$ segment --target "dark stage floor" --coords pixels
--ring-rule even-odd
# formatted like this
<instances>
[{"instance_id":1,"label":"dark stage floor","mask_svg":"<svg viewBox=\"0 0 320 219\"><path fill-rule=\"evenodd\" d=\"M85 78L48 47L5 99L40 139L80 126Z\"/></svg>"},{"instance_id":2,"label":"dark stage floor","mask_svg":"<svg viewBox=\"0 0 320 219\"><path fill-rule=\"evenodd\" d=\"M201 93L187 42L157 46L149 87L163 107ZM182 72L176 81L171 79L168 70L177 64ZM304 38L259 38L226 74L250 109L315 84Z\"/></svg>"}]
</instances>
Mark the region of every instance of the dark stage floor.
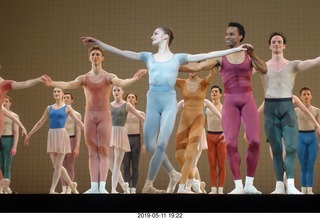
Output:
<instances>
[{"instance_id":1,"label":"dark stage floor","mask_svg":"<svg viewBox=\"0 0 320 219\"><path fill-rule=\"evenodd\" d=\"M172 194L154 195L138 194L126 195L122 194L92 195L87 194L73 195L23 194L14 194L12 195L0 195L0 212L17 213L43 213L47 212L68 213L75 213L79 212L88 213L120 213L159 212L164 212L168 213L172 212L193 213L201 212L208 213L265 213L286 213L305 212L320 213L320 195L208 195Z\"/></svg>"}]
</instances>

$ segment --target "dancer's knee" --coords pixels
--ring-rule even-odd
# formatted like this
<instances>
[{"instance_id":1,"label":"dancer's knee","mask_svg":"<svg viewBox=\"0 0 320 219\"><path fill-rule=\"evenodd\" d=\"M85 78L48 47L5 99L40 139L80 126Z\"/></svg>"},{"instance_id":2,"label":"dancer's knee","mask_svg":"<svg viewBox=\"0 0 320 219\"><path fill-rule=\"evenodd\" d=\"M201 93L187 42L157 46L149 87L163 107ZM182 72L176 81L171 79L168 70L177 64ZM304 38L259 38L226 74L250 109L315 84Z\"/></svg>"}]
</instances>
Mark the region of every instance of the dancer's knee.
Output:
<instances>
[{"instance_id":1,"label":"dancer's knee","mask_svg":"<svg viewBox=\"0 0 320 219\"><path fill-rule=\"evenodd\" d=\"M106 146L102 146L100 147L99 148L99 154L104 156L108 156L108 147Z\"/></svg>"}]
</instances>

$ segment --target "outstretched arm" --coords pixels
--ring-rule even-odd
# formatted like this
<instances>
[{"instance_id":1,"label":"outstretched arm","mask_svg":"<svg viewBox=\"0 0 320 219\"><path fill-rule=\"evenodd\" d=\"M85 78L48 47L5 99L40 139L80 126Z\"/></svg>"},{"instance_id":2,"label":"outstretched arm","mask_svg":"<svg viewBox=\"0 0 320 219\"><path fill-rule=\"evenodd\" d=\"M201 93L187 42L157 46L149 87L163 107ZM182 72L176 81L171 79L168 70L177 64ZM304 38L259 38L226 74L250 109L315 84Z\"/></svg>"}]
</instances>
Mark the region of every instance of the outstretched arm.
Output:
<instances>
[{"instance_id":1,"label":"outstretched arm","mask_svg":"<svg viewBox=\"0 0 320 219\"><path fill-rule=\"evenodd\" d=\"M41 78L45 85L51 87L58 87L58 88L66 90L67 89L75 89L81 86L82 84L82 82L83 76L80 76L75 79L75 80L67 82L61 81L54 81L47 75L45 75L41 77Z\"/></svg>"},{"instance_id":2,"label":"outstretched arm","mask_svg":"<svg viewBox=\"0 0 320 219\"><path fill-rule=\"evenodd\" d=\"M248 49L244 46L247 44L245 44L238 47L225 50L215 51L207 53L198 54L192 55L189 54L187 58L188 63L189 62L193 62L202 61L207 59L211 59L228 55L232 53L234 53L247 50Z\"/></svg>"},{"instance_id":3,"label":"outstretched arm","mask_svg":"<svg viewBox=\"0 0 320 219\"><path fill-rule=\"evenodd\" d=\"M40 79L43 77L37 77L39 78L31 79L26 81L20 82L13 81L12 85L12 89L15 90L23 89L31 87L43 81Z\"/></svg>"},{"instance_id":4,"label":"outstretched arm","mask_svg":"<svg viewBox=\"0 0 320 219\"><path fill-rule=\"evenodd\" d=\"M189 63L184 65L181 65L179 69L179 72L195 72L203 70L210 70L218 66L219 64L219 60L217 59L209 59L198 63L194 62Z\"/></svg>"},{"instance_id":5,"label":"outstretched arm","mask_svg":"<svg viewBox=\"0 0 320 219\"><path fill-rule=\"evenodd\" d=\"M24 138L27 134L27 132L25 128L21 122L20 122L18 118L15 117L12 113L2 106L2 110L4 115L12 120L13 120L13 122L17 124L22 130L22 135Z\"/></svg>"},{"instance_id":6,"label":"outstretched arm","mask_svg":"<svg viewBox=\"0 0 320 219\"><path fill-rule=\"evenodd\" d=\"M312 68L316 67L320 65L320 56L314 59L311 59L303 61L300 61L297 66L297 71L305 71Z\"/></svg>"},{"instance_id":7,"label":"outstretched arm","mask_svg":"<svg viewBox=\"0 0 320 219\"><path fill-rule=\"evenodd\" d=\"M121 56L131 59L136 60L141 60L140 57L140 53L135 52L126 50L121 50L117 48L107 44L99 40L92 37L81 37L82 43L85 45L97 45L107 51L115 54Z\"/></svg>"},{"instance_id":8,"label":"outstretched arm","mask_svg":"<svg viewBox=\"0 0 320 219\"><path fill-rule=\"evenodd\" d=\"M41 118L35 125L26 137L24 141L25 146L26 145L29 145L30 139L32 135L40 129L49 117L49 105L45 110L43 116Z\"/></svg>"},{"instance_id":9,"label":"outstretched arm","mask_svg":"<svg viewBox=\"0 0 320 219\"><path fill-rule=\"evenodd\" d=\"M111 79L112 84L123 88L126 87L127 87L139 80L139 79L145 75L148 71L147 69L139 69L134 75L132 78L126 79L120 79L117 77L113 77L115 78Z\"/></svg>"}]
</instances>

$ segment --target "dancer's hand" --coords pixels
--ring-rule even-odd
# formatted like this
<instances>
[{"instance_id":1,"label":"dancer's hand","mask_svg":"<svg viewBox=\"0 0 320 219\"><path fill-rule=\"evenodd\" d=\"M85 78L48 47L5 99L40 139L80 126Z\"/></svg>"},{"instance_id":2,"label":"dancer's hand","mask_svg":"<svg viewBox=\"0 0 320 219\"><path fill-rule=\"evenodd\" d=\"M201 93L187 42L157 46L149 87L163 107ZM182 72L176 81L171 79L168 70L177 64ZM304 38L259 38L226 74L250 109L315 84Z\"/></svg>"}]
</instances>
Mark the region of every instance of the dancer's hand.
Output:
<instances>
[{"instance_id":1,"label":"dancer's hand","mask_svg":"<svg viewBox=\"0 0 320 219\"><path fill-rule=\"evenodd\" d=\"M98 40L97 39L90 37L80 37L81 41L82 41L83 45L97 45L98 43L97 44Z\"/></svg>"}]
</instances>

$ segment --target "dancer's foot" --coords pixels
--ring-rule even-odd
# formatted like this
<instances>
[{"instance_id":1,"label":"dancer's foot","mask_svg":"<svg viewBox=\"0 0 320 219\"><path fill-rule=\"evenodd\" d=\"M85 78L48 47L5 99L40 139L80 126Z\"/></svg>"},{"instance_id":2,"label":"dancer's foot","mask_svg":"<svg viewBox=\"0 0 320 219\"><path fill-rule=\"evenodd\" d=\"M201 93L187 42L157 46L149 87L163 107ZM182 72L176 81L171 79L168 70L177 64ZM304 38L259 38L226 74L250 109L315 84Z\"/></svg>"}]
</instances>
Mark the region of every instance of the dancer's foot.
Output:
<instances>
[{"instance_id":1,"label":"dancer's foot","mask_svg":"<svg viewBox=\"0 0 320 219\"><path fill-rule=\"evenodd\" d=\"M252 185L246 185L244 188L245 194L263 194L258 190Z\"/></svg>"},{"instance_id":2,"label":"dancer's foot","mask_svg":"<svg viewBox=\"0 0 320 219\"><path fill-rule=\"evenodd\" d=\"M245 192L244 188L235 188L235 189L228 193L229 194L245 194Z\"/></svg>"},{"instance_id":3,"label":"dancer's foot","mask_svg":"<svg viewBox=\"0 0 320 219\"><path fill-rule=\"evenodd\" d=\"M173 193L177 184L178 184L182 175L178 172L176 171L168 176L170 176L170 179L169 184L167 188L167 193Z\"/></svg>"},{"instance_id":4,"label":"dancer's foot","mask_svg":"<svg viewBox=\"0 0 320 219\"><path fill-rule=\"evenodd\" d=\"M164 190L159 190L155 188L151 185L149 184L145 184L142 190L142 193L145 194L163 194L167 192Z\"/></svg>"}]
</instances>

